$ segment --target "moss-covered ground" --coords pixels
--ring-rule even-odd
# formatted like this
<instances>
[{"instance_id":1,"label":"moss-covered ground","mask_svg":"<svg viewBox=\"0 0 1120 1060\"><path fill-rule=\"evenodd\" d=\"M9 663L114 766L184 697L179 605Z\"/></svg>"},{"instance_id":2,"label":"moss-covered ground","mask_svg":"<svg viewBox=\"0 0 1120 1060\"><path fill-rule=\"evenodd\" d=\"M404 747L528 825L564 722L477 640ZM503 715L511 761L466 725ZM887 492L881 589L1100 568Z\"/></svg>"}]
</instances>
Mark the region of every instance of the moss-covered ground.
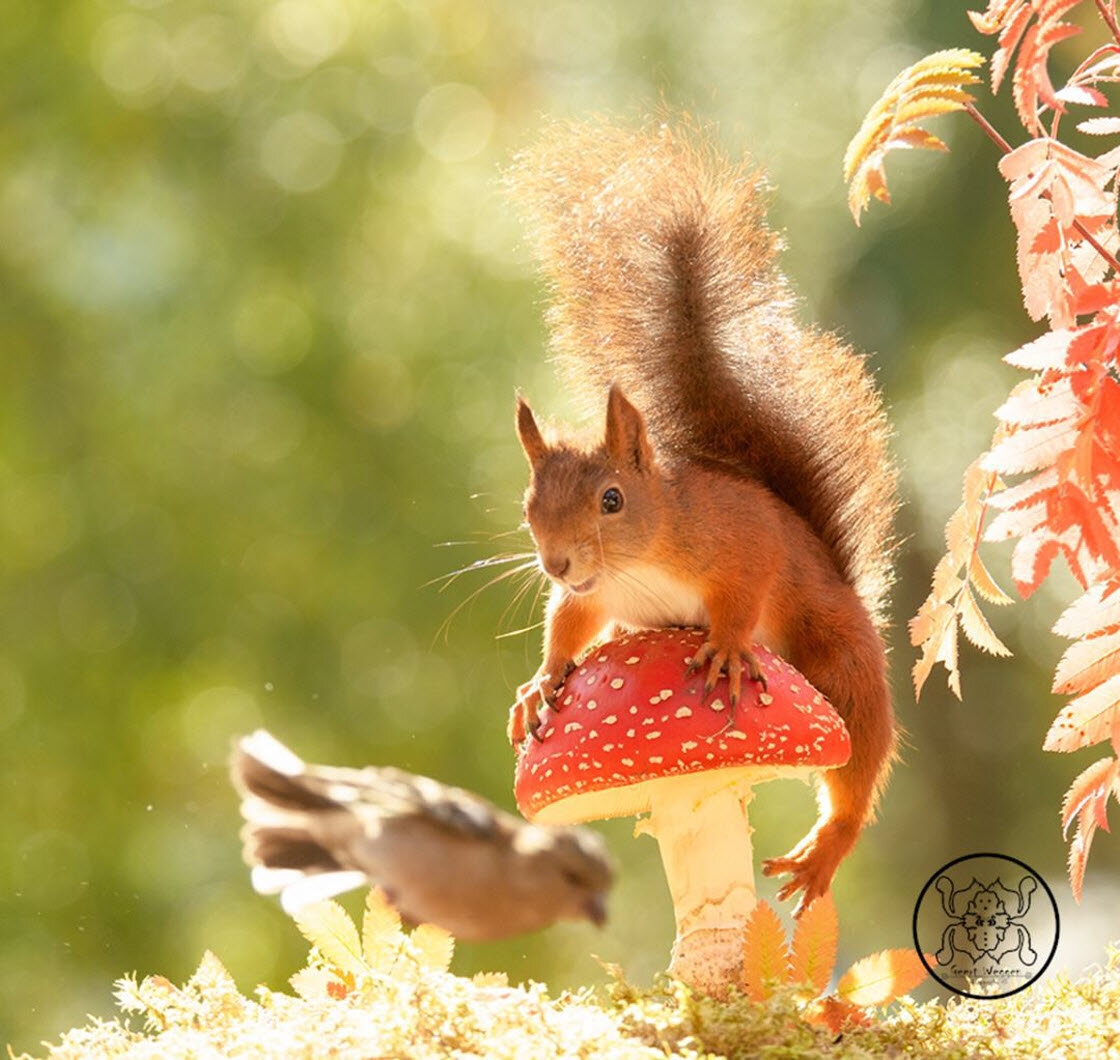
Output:
<instances>
[{"instance_id":1,"label":"moss-covered ground","mask_svg":"<svg viewBox=\"0 0 1120 1060\"><path fill-rule=\"evenodd\" d=\"M370 970L343 973L317 949L293 982L293 994L258 988L251 997L242 994L216 957L208 953L193 977L180 987L159 976L117 982L121 1017L70 1030L44 1054L52 1060L171 1060L227 1057L310 1058L454 1058L620 1060L624 1058L765 1058L769 1060L821 1057L999 1058L1003 1060L1120 1060L1120 950L1113 949L1105 965L1075 981L1057 974L1012 997L994 1001L958 999L915 1004L904 999L866 1025L836 1034L802 1019L799 996L787 988L760 1004L740 997L724 1003L701 997L668 980L645 992L618 979L607 994L588 992L551 997L541 984L509 985L501 975L461 978L442 969L451 953L431 939L428 948L405 945Z\"/></svg>"}]
</instances>

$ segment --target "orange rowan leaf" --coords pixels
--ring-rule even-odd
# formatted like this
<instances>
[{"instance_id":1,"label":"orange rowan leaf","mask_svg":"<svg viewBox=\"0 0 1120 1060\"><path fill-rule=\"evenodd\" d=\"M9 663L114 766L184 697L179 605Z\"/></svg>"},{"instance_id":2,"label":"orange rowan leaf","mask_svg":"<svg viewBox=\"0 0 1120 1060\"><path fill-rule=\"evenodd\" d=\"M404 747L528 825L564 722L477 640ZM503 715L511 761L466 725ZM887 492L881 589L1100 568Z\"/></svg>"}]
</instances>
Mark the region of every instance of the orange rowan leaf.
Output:
<instances>
[{"instance_id":1,"label":"orange rowan leaf","mask_svg":"<svg viewBox=\"0 0 1120 1060\"><path fill-rule=\"evenodd\" d=\"M1008 23L1016 17L1022 7L1030 10L1029 0L990 0L984 12L968 11L968 16L977 30L986 35L991 35L1004 29Z\"/></svg>"},{"instance_id":2,"label":"orange rowan leaf","mask_svg":"<svg viewBox=\"0 0 1120 1060\"><path fill-rule=\"evenodd\" d=\"M856 962L841 978L835 991L840 998L860 1007L886 1004L911 991L927 977L927 970L915 952L907 949L892 949L879 952Z\"/></svg>"},{"instance_id":3,"label":"orange rowan leaf","mask_svg":"<svg viewBox=\"0 0 1120 1060\"><path fill-rule=\"evenodd\" d=\"M1120 708L1120 674L1115 674L1096 687L1072 700L1064 707L1050 727L1043 744L1044 751L1069 752L1110 739L1115 712Z\"/></svg>"},{"instance_id":4,"label":"orange rowan leaf","mask_svg":"<svg viewBox=\"0 0 1120 1060\"><path fill-rule=\"evenodd\" d=\"M1115 192L1107 190L1116 173L1113 168L1076 151L1050 137L1041 136L1005 154L998 164L1001 174L1010 182L1009 199L1011 215L1017 231L1017 257L1025 307L1033 320L1047 315L1055 328L1069 328L1075 321L1078 293L1100 280L1107 270L1107 261L1088 243L1077 225L1093 229L1096 240L1107 249L1116 243Z\"/></svg>"},{"instance_id":5,"label":"orange rowan leaf","mask_svg":"<svg viewBox=\"0 0 1120 1060\"><path fill-rule=\"evenodd\" d=\"M1073 896L1079 904L1082 894L1084 877L1093 836L1095 829L1084 830L1080 821L1074 837L1070 844L1068 858L1068 876Z\"/></svg>"},{"instance_id":6,"label":"orange rowan leaf","mask_svg":"<svg viewBox=\"0 0 1120 1060\"><path fill-rule=\"evenodd\" d=\"M968 576L975 589L984 599L999 606L1011 604L1013 600L994 580L981 559L978 553L974 553L969 561Z\"/></svg>"},{"instance_id":7,"label":"orange rowan leaf","mask_svg":"<svg viewBox=\"0 0 1120 1060\"><path fill-rule=\"evenodd\" d=\"M827 987L835 963L838 937L838 915L830 890L815 901L797 921L792 944L790 982L811 984L819 993Z\"/></svg>"},{"instance_id":8,"label":"orange rowan leaf","mask_svg":"<svg viewBox=\"0 0 1120 1060\"><path fill-rule=\"evenodd\" d=\"M1077 333L1076 329L1057 329L1048 332L1007 355L1003 358L1006 363L1026 370L1039 371L1058 368L1064 366L1070 344Z\"/></svg>"},{"instance_id":9,"label":"orange rowan leaf","mask_svg":"<svg viewBox=\"0 0 1120 1060\"><path fill-rule=\"evenodd\" d=\"M1069 849L1068 870L1072 893L1080 903L1086 866L1093 838L1098 827L1108 828L1106 810L1109 797L1120 799L1120 782L1117 771L1119 765L1114 759L1105 758L1091 765L1076 778L1063 800L1063 831L1067 830L1070 822L1076 817L1077 828Z\"/></svg>"},{"instance_id":10,"label":"orange rowan leaf","mask_svg":"<svg viewBox=\"0 0 1120 1060\"><path fill-rule=\"evenodd\" d=\"M931 54L899 73L868 112L860 128L848 146L844 160L844 177L849 186L849 206L857 225L872 197L889 203L884 166L885 157L891 150L908 148L947 149L941 140L917 124L920 120L962 109L975 98L963 88L980 82L971 71L984 63L983 55L964 49L950 49Z\"/></svg>"},{"instance_id":11,"label":"orange rowan leaf","mask_svg":"<svg viewBox=\"0 0 1120 1060\"><path fill-rule=\"evenodd\" d=\"M1003 540L1034 528L1037 524L1034 518L1045 518L1045 498L1058 484L1059 478L1057 468L1052 466L994 494L989 502L992 507L1003 512L1013 512L1018 514L1005 520L1002 515L995 517L985 533L985 539L991 541Z\"/></svg>"},{"instance_id":12,"label":"orange rowan leaf","mask_svg":"<svg viewBox=\"0 0 1120 1060\"><path fill-rule=\"evenodd\" d=\"M1068 378L1046 379L1040 376L1019 383L1005 402L993 413L1001 422L1017 426L1035 426L1053 424L1071 419L1079 413L1081 407Z\"/></svg>"},{"instance_id":13,"label":"orange rowan leaf","mask_svg":"<svg viewBox=\"0 0 1120 1060\"><path fill-rule=\"evenodd\" d=\"M1055 98L1063 103L1071 103L1089 106L1106 106L1108 101L1104 94L1097 89L1084 86L1067 84L1064 88L1055 93Z\"/></svg>"},{"instance_id":14,"label":"orange rowan leaf","mask_svg":"<svg viewBox=\"0 0 1120 1060\"><path fill-rule=\"evenodd\" d=\"M768 903L760 901L751 912L744 929L743 942L744 951L743 972L743 988L747 996L757 1001L765 1000L770 994L772 982L789 983L790 957L785 933L776 913Z\"/></svg>"},{"instance_id":15,"label":"orange rowan leaf","mask_svg":"<svg viewBox=\"0 0 1120 1060\"><path fill-rule=\"evenodd\" d=\"M1064 610L1052 627L1052 632L1068 639L1073 639L1107 633L1120 627L1120 582L1100 582L1090 587L1087 591Z\"/></svg>"},{"instance_id":16,"label":"orange rowan leaf","mask_svg":"<svg viewBox=\"0 0 1120 1060\"><path fill-rule=\"evenodd\" d=\"M1101 827L1108 827L1106 814L1108 798L1120 782L1120 761L1114 758L1106 757L1095 762L1083 771L1073 782L1063 798L1062 811L1062 829L1065 836L1073 820L1084 812Z\"/></svg>"},{"instance_id":17,"label":"orange rowan leaf","mask_svg":"<svg viewBox=\"0 0 1120 1060\"><path fill-rule=\"evenodd\" d=\"M1088 583L1081 558L1081 541L1076 528L1070 527L1057 535L1049 526L1043 525L1037 529L1022 536L1016 547L1012 557L1011 570L1017 588L1023 598L1029 597L1047 577L1054 560L1060 555L1064 556L1072 574L1083 586Z\"/></svg>"},{"instance_id":18,"label":"orange rowan leaf","mask_svg":"<svg viewBox=\"0 0 1120 1060\"><path fill-rule=\"evenodd\" d=\"M981 612L971 592L966 585L962 589L960 601L960 625L965 635L974 646L991 654L1004 657L1012 655L1010 651L998 638Z\"/></svg>"},{"instance_id":19,"label":"orange rowan leaf","mask_svg":"<svg viewBox=\"0 0 1120 1060\"><path fill-rule=\"evenodd\" d=\"M1051 466L1059 455L1072 447L1077 435L1078 425L1071 417L1054 423L1046 423L1017 430L995 446L983 459L983 467L1004 474L1013 474L1039 470Z\"/></svg>"},{"instance_id":20,"label":"orange rowan leaf","mask_svg":"<svg viewBox=\"0 0 1120 1060\"><path fill-rule=\"evenodd\" d=\"M1052 691L1057 694L1076 694L1093 688L1120 671L1120 630L1112 633L1077 641L1068 648L1057 665L1053 682Z\"/></svg>"}]
</instances>

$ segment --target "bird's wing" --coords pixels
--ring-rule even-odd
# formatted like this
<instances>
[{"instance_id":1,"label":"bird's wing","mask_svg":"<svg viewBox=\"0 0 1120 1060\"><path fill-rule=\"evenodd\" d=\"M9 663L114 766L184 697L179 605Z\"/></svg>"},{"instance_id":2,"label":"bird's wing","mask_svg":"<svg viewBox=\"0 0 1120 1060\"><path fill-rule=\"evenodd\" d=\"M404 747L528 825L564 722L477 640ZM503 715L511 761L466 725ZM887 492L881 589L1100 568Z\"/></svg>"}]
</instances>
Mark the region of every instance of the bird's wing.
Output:
<instances>
[{"instance_id":1,"label":"bird's wing","mask_svg":"<svg viewBox=\"0 0 1120 1060\"><path fill-rule=\"evenodd\" d=\"M364 817L387 818L421 817L454 833L470 838L492 838L516 825L512 817L482 797L462 789L446 785L427 777L416 775L391 767L371 767L361 770L310 767L307 774L325 795Z\"/></svg>"}]
</instances>

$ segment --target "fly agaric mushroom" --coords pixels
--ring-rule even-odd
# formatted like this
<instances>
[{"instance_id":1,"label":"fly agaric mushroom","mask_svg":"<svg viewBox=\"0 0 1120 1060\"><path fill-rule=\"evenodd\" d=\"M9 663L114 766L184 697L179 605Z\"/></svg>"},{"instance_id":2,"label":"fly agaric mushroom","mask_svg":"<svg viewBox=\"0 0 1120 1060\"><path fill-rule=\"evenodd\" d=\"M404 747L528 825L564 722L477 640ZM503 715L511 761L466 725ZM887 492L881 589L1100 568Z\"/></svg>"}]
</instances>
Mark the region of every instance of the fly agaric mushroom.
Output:
<instances>
[{"instance_id":1,"label":"fly agaric mushroom","mask_svg":"<svg viewBox=\"0 0 1120 1060\"><path fill-rule=\"evenodd\" d=\"M669 972L698 989L718 995L741 979L743 926L756 903L750 829L746 810L754 784L782 777L808 777L812 771L845 764L851 752L845 723L818 691L787 663L759 645L754 646L767 680L767 691L748 681L738 706L732 711L725 677L706 695L703 674L688 675L687 666L705 638L702 630L666 629L631 633L594 649L568 677L553 707L542 712L538 740L526 740L517 760L515 791L519 808L530 821L568 824L647 813L634 832L653 835L658 841L673 903L677 930Z\"/></svg>"}]
</instances>

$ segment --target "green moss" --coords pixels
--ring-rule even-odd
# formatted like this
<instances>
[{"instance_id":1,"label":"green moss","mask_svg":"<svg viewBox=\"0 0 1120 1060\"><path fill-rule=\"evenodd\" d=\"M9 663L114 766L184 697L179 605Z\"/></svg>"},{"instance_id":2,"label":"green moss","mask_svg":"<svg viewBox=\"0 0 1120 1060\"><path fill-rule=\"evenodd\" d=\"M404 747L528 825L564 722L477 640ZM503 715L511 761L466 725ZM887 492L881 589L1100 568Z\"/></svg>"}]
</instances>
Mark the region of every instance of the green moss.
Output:
<instances>
[{"instance_id":1,"label":"green moss","mask_svg":"<svg viewBox=\"0 0 1120 1060\"><path fill-rule=\"evenodd\" d=\"M357 973L340 973L314 950L307 968L293 977L295 996L258 988L253 997L244 997L216 957L207 953L195 975L180 988L161 977L120 980L116 994L124 1015L69 1031L45 1055L52 1060L242 1057L265 1056L272 1058L483 1057L494 1060L659 1058L795 1060L799 1058L917 1057L941 1060L982 1056L1010 1060L1120 1058L1120 948L1111 950L1107 964L1074 982L1059 974L1010 998L994 1001L900 1002L889 1015L838 1036L802 1020L795 992L786 989L762 1004L739 998L723 1003L698 996L666 978L651 990L639 990L618 977L606 997L589 991L552 998L541 984L510 986L500 974L467 979L446 973L430 955L405 945L380 967Z\"/></svg>"}]
</instances>

